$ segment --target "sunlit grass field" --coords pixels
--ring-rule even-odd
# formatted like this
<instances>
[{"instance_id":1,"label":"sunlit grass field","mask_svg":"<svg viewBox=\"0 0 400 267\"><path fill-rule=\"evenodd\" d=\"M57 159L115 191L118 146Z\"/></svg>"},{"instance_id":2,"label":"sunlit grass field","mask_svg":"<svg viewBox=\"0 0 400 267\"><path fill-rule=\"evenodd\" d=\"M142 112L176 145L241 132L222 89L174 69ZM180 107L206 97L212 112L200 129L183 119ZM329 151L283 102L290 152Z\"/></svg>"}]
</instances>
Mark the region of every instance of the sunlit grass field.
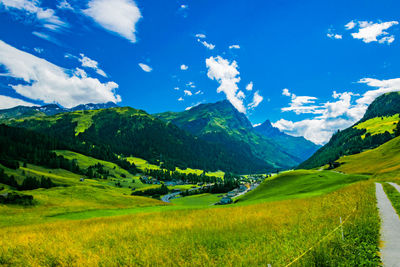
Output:
<instances>
[{"instance_id":1,"label":"sunlit grass field","mask_svg":"<svg viewBox=\"0 0 400 267\"><path fill-rule=\"evenodd\" d=\"M339 232L335 232L300 259L295 266L353 266L365 264L376 264L379 260L376 254L379 230L379 221L375 204L374 183L365 182L352 185L322 196L298 199L261 203L247 206L235 206L193 210L189 209L164 212L140 213L131 215L83 220L55 222L36 225L0 228L0 264L25 266L40 265L50 266L59 265L87 266L100 265L112 266L121 265L165 266L265 266L269 263L273 266L281 266L289 263L304 251L313 246L321 239L338 226L340 217L348 219L343 226L344 236L343 241Z\"/></svg>"},{"instance_id":2,"label":"sunlit grass field","mask_svg":"<svg viewBox=\"0 0 400 267\"><path fill-rule=\"evenodd\" d=\"M178 205L193 206L209 206L214 204L218 202L223 194L211 194L207 193L205 194L201 194L197 195L189 196L173 199L172 198L171 203Z\"/></svg>"},{"instance_id":3,"label":"sunlit grass field","mask_svg":"<svg viewBox=\"0 0 400 267\"><path fill-rule=\"evenodd\" d=\"M386 177L392 179L396 178L400 178L400 137L397 137L374 149L365 151L359 154L342 157L338 160L342 165L334 170L346 173L359 174L364 174L373 175L377 178L381 178Z\"/></svg>"},{"instance_id":4,"label":"sunlit grass field","mask_svg":"<svg viewBox=\"0 0 400 267\"><path fill-rule=\"evenodd\" d=\"M126 159L130 162L133 162L139 170L144 171L147 169L149 170L153 170L154 169L159 171L160 167L156 165L150 163L143 159L135 157L129 157ZM176 168L177 171L183 173L187 174L191 173L199 175L203 173L203 170L187 168L188 169L183 170L179 168ZM215 171L217 172L207 172L206 175L211 176L222 178L224 177L224 172L220 171Z\"/></svg>"},{"instance_id":5,"label":"sunlit grass field","mask_svg":"<svg viewBox=\"0 0 400 267\"><path fill-rule=\"evenodd\" d=\"M369 179L369 176L359 175L348 175L330 171L306 170L297 170L295 171L286 172L268 179L255 189L242 197L238 199L238 203L247 202L272 201L278 200L316 196L331 192L340 188L346 185L360 181Z\"/></svg>"},{"instance_id":6,"label":"sunlit grass field","mask_svg":"<svg viewBox=\"0 0 400 267\"><path fill-rule=\"evenodd\" d=\"M394 133L394 129L395 130L400 119L399 114L395 114L397 115L382 117L377 117L358 124L353 127L359 129L364 129L366 130L366 134L369 133L372 135L381 134L387 131L390 133ZM362 137L363 138L365 137L365 133Z\"/></svg>"}]
</instances>

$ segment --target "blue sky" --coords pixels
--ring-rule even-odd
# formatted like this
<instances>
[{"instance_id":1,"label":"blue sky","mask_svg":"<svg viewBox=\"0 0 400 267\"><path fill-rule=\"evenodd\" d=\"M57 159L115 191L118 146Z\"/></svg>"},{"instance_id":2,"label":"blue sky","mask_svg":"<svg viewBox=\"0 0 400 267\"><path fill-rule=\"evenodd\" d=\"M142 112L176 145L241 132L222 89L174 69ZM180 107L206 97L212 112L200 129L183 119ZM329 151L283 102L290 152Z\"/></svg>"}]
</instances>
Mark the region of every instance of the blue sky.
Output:
<instances>
[{"instance_id":1,"label":"blue sky","mask_svg":"<svg viewBox=\"0 0 400 267\"><path fill-rule=\"evenodd\" d=\"M349 127L361 117L369 103L382 93L400 90L399 68L400 64L399 3L395 1L227 1L162 0L156 1L130 0L91 0L87 1L67 0L54 1L16 0L0 0L0 109L22 104L26 105L54 103L69 107L88 102L116 102L120 105L143 109L150 113L184 110L194 105L227 99L240 111L246 114L254 125L269 119L279 128L289 134L306 138L320 144L325 143L335 130Z\"/></svg>"}]
</instances>

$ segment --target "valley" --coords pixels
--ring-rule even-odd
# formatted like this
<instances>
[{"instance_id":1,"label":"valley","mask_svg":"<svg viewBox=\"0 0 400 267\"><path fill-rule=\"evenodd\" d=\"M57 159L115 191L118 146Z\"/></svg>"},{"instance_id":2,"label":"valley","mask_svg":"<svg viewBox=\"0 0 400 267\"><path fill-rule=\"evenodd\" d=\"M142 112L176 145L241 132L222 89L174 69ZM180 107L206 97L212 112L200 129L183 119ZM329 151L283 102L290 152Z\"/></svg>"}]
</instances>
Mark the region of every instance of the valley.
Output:
<instances>
[{"instance_id":1,"label":"valley","mask_svg":"<svg viewBox=\"0 0 400 267\"><path fill-rule=\"evenodd\" d=\"M205 112L207 105L183 114L159 114L154 116L139 110L118 107L71 111L55 114L37 116L18 114L18 118L2 120L0 140L1 144L0 217L0 264L21 266L32 265L114 265L117 261L119 265L240 266L244 265L301 266L358 266L362 265L377 266L391 262L390 250L394 241L383 244L386 220L381 211L392 204L394 213L400 214L400 173L398 123L398 113L366 119L343 132L351 131L352 135L337 133L327 145L319 149L314 156L296 168L280 166L276 160L303 157L302 153L293 154L277 152L277 158L266 160L267 153L260 154L251 148L256 140L273 148L290 141L296 146L308 143L301 139L284 135L267 122L256 130L240 124L243 118L229 117L223 122L212 114L216 109L231 110L228 104L212 104L210 113ZM241 148L248 154L235 165L236 171L226 165L238 155ZM250 163L242 169L241 163L253 157L264 168L259 169ZM220 163L211 155L229 152L234 154ZM382 186L378 200L387 195L386 205L376 200L378 186ZM168 135L147 136L154 128ZM334 139L351 138L341 146ZM327 151L344 151L325 158ZM174 136L173 149L165 145ZM217 149L206 149L220 143ZM145 153L145 145L152 152ZM134 147L144 141L141 148ZM255 172L246 172L253 167ZM102 135L108 140L101 141ZM381 98L376 102L381 106ZM243 139L249 143L239 143ZM28 196L33 200L23 200ZM272 143L274 136L279 138Z\"/></svg>"}]
</instances>

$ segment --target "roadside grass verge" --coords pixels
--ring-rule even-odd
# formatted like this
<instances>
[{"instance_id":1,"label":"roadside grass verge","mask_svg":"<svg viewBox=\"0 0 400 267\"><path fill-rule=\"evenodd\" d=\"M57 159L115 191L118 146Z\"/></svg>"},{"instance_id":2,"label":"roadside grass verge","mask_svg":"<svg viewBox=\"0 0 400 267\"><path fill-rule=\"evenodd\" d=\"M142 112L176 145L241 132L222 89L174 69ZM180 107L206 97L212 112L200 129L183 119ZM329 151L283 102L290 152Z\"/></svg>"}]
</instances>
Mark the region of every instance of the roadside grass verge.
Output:
<instances>
[{"instance_id":1,"label":"roadside grass verge","mask_svg":"<svg viewBox=\"0 0 400 267\"><path fill-rule=\"evenodd\" d=\"M264 266L268 264L275 266L282 266L289 263L308 248L318 244L314 249L299 260L295 266L347 266L376 265L380 262L377 255L379 232L379 219L376 205L374 184L370 182L360 182L322 196L262 203L244 206L234 206L192 210L188 209L165 212L141 213L132 215L72 221L55 222L38 225L0 228L0 264L7 265L30 266L35 265L112 266L116 265L147 266ZM344 240L337 230L319 245L318 242L338 226L340 216L348 219L343 226Z\"/></svg>"},{"instance_id":2,"label":"roadside grass verge","mask_svg":"<svg viewBox=\"0 0 400 267\"><path fill-rule=\"evenodd\" d=\"M400 194L397 190L396 188L395 188L391 185L386 183L382 183L383 187L385 192L392 204L398 215L400 216Z\"/></svg>"}]
</instances>

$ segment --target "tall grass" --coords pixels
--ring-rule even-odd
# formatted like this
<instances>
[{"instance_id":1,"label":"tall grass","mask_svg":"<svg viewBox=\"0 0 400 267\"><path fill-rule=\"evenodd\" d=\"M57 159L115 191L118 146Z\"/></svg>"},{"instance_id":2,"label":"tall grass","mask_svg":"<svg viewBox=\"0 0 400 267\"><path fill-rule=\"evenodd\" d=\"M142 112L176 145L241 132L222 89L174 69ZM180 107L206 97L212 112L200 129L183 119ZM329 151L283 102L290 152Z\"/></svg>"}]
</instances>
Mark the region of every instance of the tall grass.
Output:
<instances>
[{"instance_id":1,"label":"tall grass","mask_svg":"<svg viewBox=\"0 0 400 267\"><path fill-rule=\"evenodd\" d=\"M0 264L26 266L38 265L109 266L125 265L154 266L263 266L269 264L276 266L286 265L308 248L312 246L329 233L339 224L339 216L350 219L343 225L344 235L343 241L340 233L336 232L297 262L297 266L335 266L378 265L377 249L379 230L379 220L375 201L374 186L371 182L361 182L322 196L249 205L196 210L185 210L93 219L87 220L58 222L29 226L11 227L0 229Z\"/></svg>"}]
</instances>

